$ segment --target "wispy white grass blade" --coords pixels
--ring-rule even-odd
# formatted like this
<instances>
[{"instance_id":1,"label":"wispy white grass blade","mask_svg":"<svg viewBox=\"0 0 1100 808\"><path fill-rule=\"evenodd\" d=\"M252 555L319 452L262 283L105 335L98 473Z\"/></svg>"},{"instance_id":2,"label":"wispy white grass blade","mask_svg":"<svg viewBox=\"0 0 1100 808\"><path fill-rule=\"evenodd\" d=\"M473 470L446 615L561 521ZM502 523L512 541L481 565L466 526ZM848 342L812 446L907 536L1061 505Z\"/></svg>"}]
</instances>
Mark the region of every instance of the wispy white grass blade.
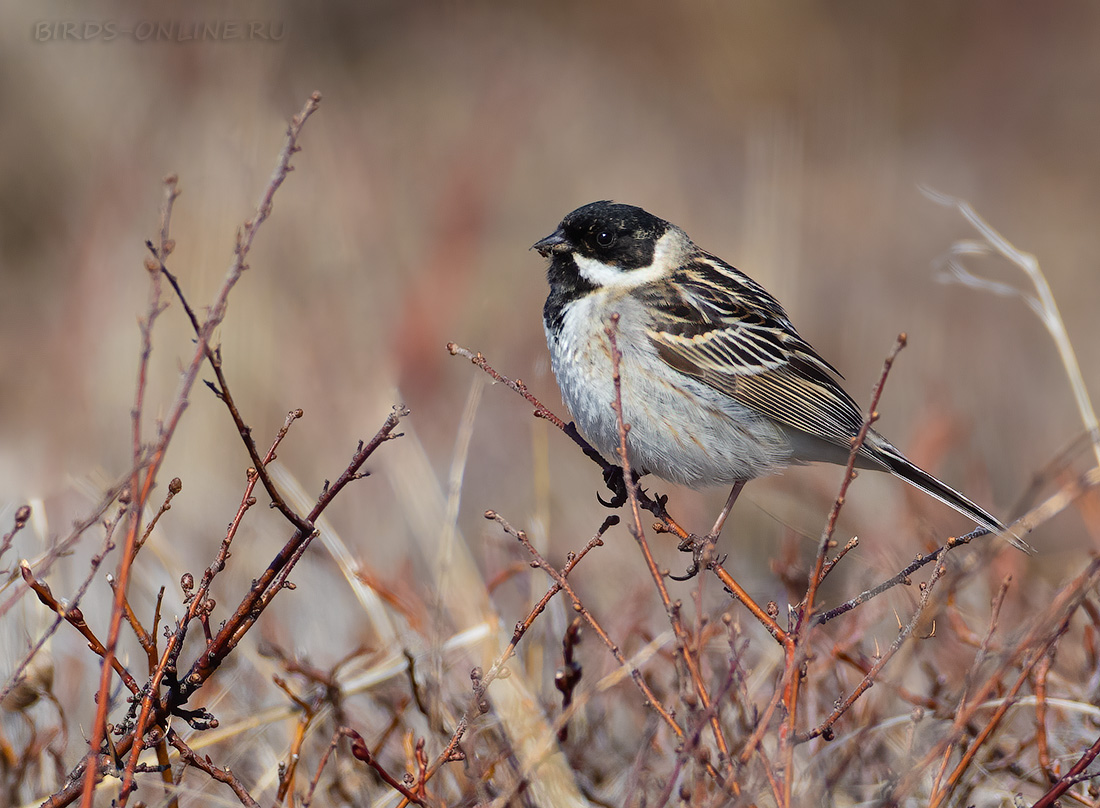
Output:
<instances>
[{"instance_id":1,"label":"wispy white grass blade","mask_svg":"<svg viewBox=\"0 0 1100 808\"><path fill-rule=\"evenodd\" d=\"M1100 467L1100 424L1090 398L1074 351L1052 292L1035 256L1018 249L979 215L968 202L922 187L921 191L926 197L940 205L955 208L975 228L983 241L960 240L953 245L945 260L950 279L979 290L1021 298L1039 318L1052 337L1058 350L1085 428L1091 439L1097 463ZM964 266L961 259L974 255L999 255L1023 271L1035 289L1034 295L1014 286L975 275Z\"/></svg>"}]
</instances>

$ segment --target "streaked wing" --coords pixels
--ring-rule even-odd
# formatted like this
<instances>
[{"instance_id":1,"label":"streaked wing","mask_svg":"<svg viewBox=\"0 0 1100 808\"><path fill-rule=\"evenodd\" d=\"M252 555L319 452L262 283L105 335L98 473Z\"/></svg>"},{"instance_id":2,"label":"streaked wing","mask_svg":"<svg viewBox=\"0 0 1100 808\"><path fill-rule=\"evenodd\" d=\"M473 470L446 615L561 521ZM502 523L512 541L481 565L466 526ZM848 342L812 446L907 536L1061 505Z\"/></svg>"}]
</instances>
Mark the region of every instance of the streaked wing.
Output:
<instances>
[{"instance_id":1,"label":"streaked wing","mask_svg":"<svg viewBox=\"0 0 1100 808\"><path fill-rule=\"evenodd\" d=\"M654 325L648 334L662 359L672 368L697 378L717 390L783 424L843 446L860 430L864 418L858 406L833 378L840 374L800 337L778 301L748 277L711 255L699 252L697 259L681 268L665 281L639 288L634 292L654 314Z\"/></svg>"}]
</instances>

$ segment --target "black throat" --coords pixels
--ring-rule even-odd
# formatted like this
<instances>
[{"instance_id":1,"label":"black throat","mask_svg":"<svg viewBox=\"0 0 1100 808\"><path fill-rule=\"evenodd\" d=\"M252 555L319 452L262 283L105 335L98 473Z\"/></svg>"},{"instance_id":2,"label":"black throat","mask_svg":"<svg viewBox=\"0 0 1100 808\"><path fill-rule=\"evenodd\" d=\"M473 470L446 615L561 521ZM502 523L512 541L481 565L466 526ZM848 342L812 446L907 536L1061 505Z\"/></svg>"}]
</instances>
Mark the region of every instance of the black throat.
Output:
<instances>
[{"instance_id":1,"label":"black throat","mask_svg":"<svg viewBox=\"0 0 1100 808\"><path fill-rule=\"evenodd\" d=\"M558 335L562 327L565 309L567 305L597 290L597 286L582 276L571 254L554 255L547 271L547 278L551 289L544 305L544 322L547 329L551 334Z\"/></svg>"}]
</instances>

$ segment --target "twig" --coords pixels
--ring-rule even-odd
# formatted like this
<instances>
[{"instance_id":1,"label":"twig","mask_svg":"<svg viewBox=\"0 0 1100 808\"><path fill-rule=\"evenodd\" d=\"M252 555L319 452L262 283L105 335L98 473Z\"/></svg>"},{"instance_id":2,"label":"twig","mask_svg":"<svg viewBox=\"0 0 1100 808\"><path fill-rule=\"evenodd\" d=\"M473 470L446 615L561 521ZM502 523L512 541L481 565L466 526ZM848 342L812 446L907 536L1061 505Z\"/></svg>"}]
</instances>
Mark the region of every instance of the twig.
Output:
<instances>
[{"instance_id":1,"label":"twig","mask_svg":"<svg viewBox=\"0 0 1100 808\"><path fill-rule=\"evenodd\" d=\"M16 534L25 527L26 524L30 519L32 511L29 505L22 505L17 508L14 518L12 530L5 534L0 542L0 558L9 549Z\"/></svg>"},{"instance_id":2,"label":"twig","mask_svg":"<svg viewBox=\"0 0 1100 808\"><path fill-rule=\"evenodd\" d=\"M98 691L99 697L90 745L93 750L98 749L105 732L111 664L118 640L123 613L122 599L128 587L129 574L138 540L141 516L168 446L181 418L203 359L209 354L211 337L224 318L228 297L244 269L244 261L258 227L269 214L273 195L288 174L290 155L297 150L297 138L301 127L320 101L319 95L314 94L288 130L287 141L267 189L262 197L257 215L245 225L243 237L238 236L235 260L198 333L197 346L189 367L183 375L175 402L161 429L158 442L141 476L140 413L143 400L145 368L151 345L147 331L159 310L159 281L154 279L150 314L143 328L143 358L139 364L139 375L134 412L134 471L131 477L131 494L136 504L131 511L124 550L117 574L118 585L106 646L106 655ZM177 195L175 176L166 179L166 198L161 229L161 244L156 251L159 267L172 248L168 236L172 204ZM127 765L121 789L120 805L125 805L133 785L133 775L140 750L135 748ZM95 772L90 766L85 773L82 808L91 808L95 783Z\"/></svg>"},{"instance_id":3,"label":"twig","mask_svg":"<svg viewBox=\"0 0 1100 808\"><path fill-rule=\"evenodd\" d=\"M301 801L302 808L308 808L312 804L313 796L319 783L320 778L330 756L337 746L340 739L343 735L342 729L338 728L334 732L329 744L319 761L314 775L310 782L307 792Z\"/></svg>"},{"instance_id":4,"label":"twig","mask_svg":"<svg viewBox=\"0 0 1100 808\"><path fill-rule=\"evenodd\" d=\"M245 225L243 234L238 237L235 261L215 298L198 336L196 349L189 365L182 375L174 403L159 429L157 443L147 457L140 444L140 417L144 399L145 371L151 346L151 324L162 309L159 302L159 274L154 275L149 313L142 325L142 357L140 361L134 411L134 468L130 477L130 496L132 500L124 547L118 570L116 596L106 643L105 663L98 687L98 702L89 744L93 754L100 748L105 736L109 687L114 656L124 612L123 600L128 587L129 575L140 530L141 514L147 502L168 446L185 409L200 366L209 351L210 338L224 318L228 296L245 268L244 260L259 226L270 213L273 194L288 174L290 156L297 148L296 141L302 125L316 108L320 98L315 94L289 128L287 144L282 153L267 189L261 199L257 215ZM166 199L163 210L159 246L154 250L157 266L146 266L149 270L158 269L173 246L169 237L169 225L172 206L177 193L175 176L166 179ZM82 807L91 808L98 767L84 766ZM139 750L134 748L124 774L119 805L124 805L133 786L133 775Z\"/></svg>"},{"instance_id":5,"label":"twig","mask_svg":"<svg viewBox=\"0 0 1100 808\"><path fill-rule=\"evenodd\" d=\"M989 739L1014 702L1021 688L1031 675L1031 669L1037 660L1034 659L1023 664L1023 669L984 727L966 747L958 763L947 777L942 789L940 787L940 777L935 778L928 808L938 808L950 795L984 743ZM1043 659L1053 652L1057 642L1067 630L1071 614L1067 614L1057 630L1046 642L1037 659ZM960 708L965 704L960 701Z\"/></svg>"},{"instance_id":6,"label":"twig","mask_svg":"<svg viewBox=\"0 0 1100 808\"><path fill-rule=\"evenodd\" d=\"M686 742L679 746L672 770L668 773L666 786L654 804L654 808L664 808L670 800L683 768L687 761L693 758L693 754L700 744L702 734L717 716L718 708L725 700L737 682L736 665L732 665L727 672L726 678L715 694L713 703L698 716Z\"/></svg>"},{"instance_id":7,"label":"twig","mask_svg":"<svg viewBox=\"0 0 1100 808\"><path fill-rule=\"evenodd\" d=\"M527 400L534 408L534 416L547 420L556 426L559 430L567 431L567 424L546 407L533 395L529 392L525 384L520 380L513 380L501 374L494 369L480 352L475 353L450 341L446 346L451 356L462 356L468 359L497 382L504 384Z\"/></svg>"},{"instance_id":8,"label":"twig","mask_svg":"<svg viewBox=\"0 0 1100 808\"><path fill-rule=\"evenodd\" d=\"M275 675L272 682L299 708L299 717L286 757L286 763L281 765L275 800L276 805L286 802L293 791L293 786L302 749L308 730L316 717L322 701L316 696L308 701L294 693L287 682L281 676Z\"/></svg>"},{"instance_id":9,"label":"twig","mask_svg":"<svg viewBox=\"0 0 1100 808\"><path fill-rule=\"evenodd\" d=\"M632 473L627 442L630 425L626 422L622 404L621 365L622 354L617 345L618 313L611 313L609 325L604 329L610 348L614 393L613 408L618 424L620 457L632 516L630 531L639 547L677 639L677 649L688 673L703 710L711 712L711 728L723 762L727 765L727 777L721 784L736 796L741 792L737 782L728 776L732 774L732 764L728 744L716 713L711 711L711 700L701 673L697 656L693 653L691 639L682 622L679 603L673 604L664 581L664 576L658 568L646 539L641 519L637 482Z\"/></svg>"},{"instance_id":10,"label":"twig","mask_svg":"<svg viewBox=\"0 0 1100 808\"><path fill-rule=\"evenodd\" d=\"M189 574L185 576L183 588L187 599L187 612L177 623L175 629L169 636L159 662L151 675L149 684L143 696L134 728L134 737L141 737L153 720L153 712L158 703L160 685L169 670L176 671L179 659L190 623L202 614L207 604L207 593L214 578L224 567L229 555L230 546L248 509L255 503L253 492L258 477L254 472L250 472L243 497L237 512L227 531L214 561L204 573L197 592L193 592L187 582L192 580ZM268 455L274 457L274 452L286 431L281 431ZM133 753L127 765L136 765L137 753Z\"/></svg>"},{"instance_id":11,"label":"twig","mask_svg":"<svg viewBox=\"0 0 1100 808\"><path fill-rule=\"evenodd\" d=\"M534 407L533 416L547 420L553 424L576 444L586 456L600 467L606 480L616 471L621 471L620 467L608 462L582 437L573 422L567 423L556 415L528 390L525 384L519 380L513 380L494 369L480 352L475 353L454 343L448 343L447 348L451 355L464 357L495 380L504 384L520 395ZM687 539L691 536L671 518L665 508L665 497L651 498L644 490L638 489L637 494L640 506L665 522L668 529L682 539Z\"/></svg>"},{"instance_id":12,"label":"twig","mask_svg":"<svg viewBox=\"0 0 1100 808\"><path fill-rule=\"evenodd\" d=\"M423 782L431 779L446 762L465 759L459 745L475 713L483 712L486 707L484 700L488 687L504 671L504 666L514 653L517 645L554 594L564 589L574 602L574 606L607 645L622 668L628 670L650 704L682 743L687 735L670 711L663 707L635 666L628 661L602 628L587 611L566 580L569 573L589 550L602 543L602 534L618 521L618 517L609 517L581 552L571 556L559 573L541 557L522 531L518 531L493 511L487 511L485 517L498 523L508 533L524 544L536 559L535 563L555 579L549 590L531 610L527 617L517 625L511 641L486 672L477 676L471 702L458 722L448 745L423 772ZM575 701L557 717L554 729L560 729L585 700L581 699ZM706 765L708 773L720 782L722 777L709 761ZM410 800L403 800L397 808L403 808Z\"/></svg>"},{"instance_id":13,"label":"twig","mask_svg":"<svg viewBox=\"0 0 1100 808\"><path fill-rule=\"evenodd\" d=\"M532 608L525 619L517 624L510 643L482 676L478 677L471 702L458 722L446 747L424 771L424 781L432 778L445 763L458 759L459 745L475 712L481 712L485 694L490 684L498 677L520 641L549 602L560 591L565 590L573 601L574 606L608 647L621 666L629 669L632 678L641 690L648 703L680 739L684 738L684 731L670 711L663 706L641 674L625 657L603 628L587 610L567 581L567 576L591 549L601 545L603 534L620 520L613 515L606 518L598 531L579 553L572 554L560 572L547 562L530 542L524 532L517 530L498 514L491 510L485 512L485 517L498 523L505 531L523 544L535 559L535 564L549 574L554 581L546 593Z\"/></svg>"},{"instance_id":14,"label":"twig","mask_svg":"<svg viewBox=\"0 0 1100 808\"><path fill-rule=\"evenodd\" d=\"M1046 726L1047 706L1047 678L1051 668L1054 654L1049 653L1044 655L1037 666L1035 674L1035 715L1037 755L1040 768L1050 783L1056 783L1058 778L1052 767Z\"/></svg>"},{"instance_id":15,"label":"twig","mask_svg":"<svg viewBox=\"0 0 1100 808\"><path fill-rule=\"evenodd\" d=\"M882 371L873 391L867 416L852 441L844 476L820 539L815 563L809 576L806 593L798 609L793 630L793 643L787 645L783 703L786 707L784 721L779 734L782 751L784 755L783 806L790 807L794 775L794 752L799 692L802 678L801 669L808 654L810 636L815 625L812 619L817 591L825 576L836 564L826 564L840 512L845 502L848 489L855 477L855 463L873 424L878 418L877 407L889 373L898 354L906 346L907 336L901 332L884 363ZM900 647L903 637L894 643ZM871 669L875 674L881 667ZM939 577L933 572L933 581ZM916 617L911 625L916 626Z\"/></svg>"},{"instance_id":16,"label":"twig","mask_svg":"<svg viewBox=\"0 0 1100 808\"><path fill-rule=\"evenodd\" d=\"M713 561L710 565L711 570L731 595L748 608L750 612L780 644L786 647L790 645L791 641L786 631L781 628L776 620L761 607L754 600L740 585L724 567L719 561Z\"/></svg>"},{"instance_id":17,"label":"twig","mask_svg":"<svg viewBox=\"0 0 1100 808\"><path fill-rule=\"evenodd\" d=\"M210 341L214 328L224 317L229 293L248 266L246 260L257 231L270 214L275 193L293 169L290 163L291 157L300 150L298 139L307 120L317 109L321 100L320 94L315 92L288 126L286 140L268 184L263 193L254 216L245 222L242 230L237 233L234 261L205 321L201 324L187 303L177 279L168 271L164 263L164 251L153 250L159 261L159 270L167 277L185 308L197 337L201 351L210 363L218 380L217 395L227 406L253 464L274 507L301 532L311 532L311 526L287 504L268 474L264 464L260 460L259 451L251 437L251 429L247 426L234 401L223 373L220 352L211 346Z\"/></svg>"},{"instance_id":18,"label":"twig","mask_svg":"<svg viewBox=\"0 0 1100 808\"><path fill-rule=\"evenodd\" d=\"M255 582L244 603L203 650L187 675L183 677L161 697L142 703L143 714L137 720L146 727L162 722L169 714L177 712L182 715L181 706L213 673L240 639L236 631L250 617L256 617L244 606L265 592L276 571L283 568L301 542L301 537L297 535L282 549L260 579ZM344 486L355 477L354 471L371 456L379 446L400 434L393 432L400 420L408 412L403 408L396 408L370 442L360 445L349 466L341 476ZM90 761L87 755L70 775L67 784L43 803L43 808L63 808L85 792L83 781ZM117 755L133 754L136 734L132 731L117 743ZM101 778L111 761L98 754L94 759L95 779ZM332 498L323 496L324 502L319 501L314 507L311 518L316 518ZM156 673L157 677L164 677L167 656L162 654L162 661ZM256 475L250 475L254 485ZM150 686L150 693L157 688Z\"/></svg>"},{"instance_id":19,"label":"twig","mask_svg":"<svg viewBox=\"0 0 1100 808\"><path fill-rule=\"evenodd\" d=\"M855 463L872 426L878 419L877 407L889 373L898 354L907 345L907 335L901 332L897 337L894 347L885 359L881 373L872 393L868 416L864 420L858 433L852 440L852 444L840 489L833 503L825 528L822 533L814 566L809 578L806 595L799 610L796 626L796 632L801 632L802 627L812 614L817 590L824 578L827 556L840 512L845 502L848 489L855 477Z\"/></svg>"},{"instance_id":20,"label":"twig","mask_svg":"<svg viewBox=\"0 0 1100 808\"><path fill-rule=\"evenodd\" d=\"M252 808L259 808L259 804L251 797L246 788L228 767L223 768L214 765L208 756L200 756L183 741L174 730L170 730L167 735L167 741L179 754L182 762L206 773L213 779L229 786L242 805Z\"/></svg>"},{"instance_id":21,"label":"twig","mask_svg":"<svg viewBox=\"0 0 1100 808\"><path fill-rule=\"evenodd\" d=\"M123 507L114 519L105 524L105 536L100 552L94 555L90 561L88 573L77 590L63 607L55 598L47 587L31 570L25 562L20 565L20 572L25 585L35 591L41 602L58 615L50 627L46 629L13 672L0 694L1 702L21 680L30 663L63 622L69 622L91 642L94 637L84 621L79 605L106 556L114 547L114 531L127 510ZM102 657L106 651L96 638L92 649ZM113 669L126 672L120 662L116 668L113 659L110 663ZM126 674L132 684L133 678Z\"/></svg>"},{"instance_id":22,"label":"twig","mask_svg":"<svg viewBox=\"0 0 1100 808\"><path fill-rule=\"evenodd\" d=\"M343 727L343 734L350 738L352 743L352 754L372 768L385 783L401 794L404 799L404 804L411 803L418 805L424 805L424 800L391 775L377 760L371 752L360 734L349 728Z\"/></svg>"},{"instance_id":23,"label":"twig","mask_svg":"<svg viewBox=\"0 0 1100 808\"><path fill-rule=\"evenodd\" d=\"M58 602L45 582L34 577L29 566L24 562L19 566L23 578L38 597L40 601L63 620L68 623L87 640L89 648L96 654L102 657L105 656L105 648L92 630L87 624L80 608L72 603L65 605ZM140 688L133 676L128 672L119 660L116 658L112 660L113 667L127 689L136 694ZM92 567L93 573L98 570L99 563L93 563Z\"/></svg>"},{"instance_id":24,"label":"twig","mask_svg":"<svg viewBox=\"0 0 1100 808\"><path fill-rule=\"evenodd\" d=\"M288 571L288 564L301 550L303 545L314 533L304 534L298 530L269 564L267 568L254 582L249 592L205 650L193 664L187 675L181 682L181 691L178 695L183 701L212 674L251 626L279 588L276 580ZM359 446L351 461L335 482L322 493L314 507L305 518L311 526L337 494L356 477L358 470L382 444L399 436L395 429L409 411L403 407L395 407L382 426L371 440Z\"/></svg>"},{"instance_id":25,"label":"twig","mask_svg":"<svg viewBox=\"0 0 1100 808\"><path fill-rule=\"evenodd\" d=\"M100 523L108 509L128 490L130 472L127 472L103 493L98 503L87 516L75 523L72 530L64 540L54 543L38 561L35 567L36 576L44 577L56 560L68 554L87 530ZM20 600L27 590L26 583L17 585L14 593L0 606L0 617L5 614ZM0 699L4 695L0 691Z\"/></svg>"},{"instance_id":26,"label":"twig","mask_svg":"<svg viewBox=\"0 0 1100 808\"><path fill-rule=\"evenodd\" d=\"M171 503L174 498L182 489L182 481L177 477L169 481L168 492L162 504L147 526L141 537L136 543L134 549L134 553L137 553L148 539L152 533L160 519L171 507Z\"/></svg>"},{"instance_id":27,"label":"twig","mask_svg":"<svg viewBox=\"0 0 1100 808\"><path fill-rule=\"evenodd\" d=\"M1060 636L1062 624L1075 612L1089 591L1100 578L1100 559L1093 559L1081 573L1063 588L1047 609L1035 617L1013 652L1005 655L983 685L975 692L971 705L957 710L951 727L925 755L910 768L909 772L896 783L887 799L896 799L910 791L932 761L940 759L957 741L966 725L1000 685L1001 678L1009 667L1038 646L1030 661L1023 664L1023 673L1027 673ZM1056 627L1053 635L1047 632L1052 624Z\"/></svg>"},{"instance_id":28,"label":"twig","mask_svg":"<svg viewBox=\"0 0 1100 808\"><path fill-rule=\"evenodd\" d=\"M834 619L869 601L889 589L899 585L910 585L912 573L940 558L942 553L969 543L974 539L989 534L984 528L979 528L962 536L949 538L942 547L926 554L921 555L891 578L828 611L817 614L813 619L816 626Z\"/></svg>"},{"instance_id":29,"label":"twig","mask_svg":"<svg viewBox=\"0 0 1100 808\"><path fill-rule=\"evenodd\" d=\"M996 630L1001 610L1013 576L1008 575L1002 581L992 601L988 628L980 643L965 679L963 689L958 701L960 705L966 704L978 673L988 655L993 636Z\"/></svg>"},{"instance_id":30,"label":"twig","mask_svg":"<svg viewBox=\"0 0 1100 808\"><path fill-rule=\"evenodd\" d=\"M1052 808L1057 804L1057 800L1073 785L1082 780L1086 769L1100 754L1100 737L1098 737L1091 746L1085 751L1074 765L1037 801L1033 804L1032 808Z\"/></svg>"},{"instance_id":31,"label":"twig","mask_svg":"<svg viewBox=\"0 0 1100 808\"><path fill-rule=\"evenodd\" d=\"M579 553L570 555L569 559L560 572L547 562L530 541L525 532L516 529L495 511L486 511L485 517L498 523L505 531L523 544L534 559L533 564L548 574L554 580L552 585L523 622L517 625L510 645L514 647L555 594L563 590L572 601L574 610L586 621L608 648L621 666L629 667L631 677L641 691L646 701L679 737L683 738L683 731L671 711L662 704L637 668L629 663L619 647L583 603L566 578L587 552L594 547L602 545L602 536L610 527L619 523L619 518L613 515L606 518L599 531Z\"/></svg>"},{"instance_id":32,"label":"twig","mask_svg":"<svg viewBox=\"0 0 1100 808\"><path fill-rule=\"evenodd\" d=\"M943 560L949 548L943 547L939 552L939 558L927 582L922 582L920 599L917 607L908 623L900 631L891 645L870 668L860 682L844 700L838 704L831 714L819 725L805 734L795 738L793 743L802 743L817 737L831 739L833 726L875 682L879 674L911 635L916 628L927 607L932 589L942 576L946 568Z\"/></svg>"}]
</instances>

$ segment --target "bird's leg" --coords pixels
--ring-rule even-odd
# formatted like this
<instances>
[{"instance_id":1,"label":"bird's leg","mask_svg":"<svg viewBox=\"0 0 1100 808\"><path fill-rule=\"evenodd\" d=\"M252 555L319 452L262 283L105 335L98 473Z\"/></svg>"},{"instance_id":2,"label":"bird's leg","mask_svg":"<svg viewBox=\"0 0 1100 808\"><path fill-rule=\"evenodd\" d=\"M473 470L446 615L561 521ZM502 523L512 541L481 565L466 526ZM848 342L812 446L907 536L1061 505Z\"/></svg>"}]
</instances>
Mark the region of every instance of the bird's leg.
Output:
<instances>
[{"instance_id":1,"label":"bird's leg","mask_svg":"<svg viewBox=\"0 0 1100 808\"><path fill-rule=\"evenodd\" d=\"M709 568L714 559L714 547L726 520L747 481L742 480L736 482L733 486L725 504L710 532L702 536L693 534L682 542L679 549L683 551L690 551L693 555L693 561L684 576L670 576L675 580L687 580L697 574L700 570Z\"/></svg>"},{"instance_id":2,"label":"bird's leg","mask_svg":"<svg viewBox=\"0 0 1100 808\"><path fill-rule=\"evenodd\" d=\"M705 537L713 542L716 541L734 505L747 481L741 480L736 482L733 486L723 509L719 515L710 533Z\"/></svg>"}]
</instances>

